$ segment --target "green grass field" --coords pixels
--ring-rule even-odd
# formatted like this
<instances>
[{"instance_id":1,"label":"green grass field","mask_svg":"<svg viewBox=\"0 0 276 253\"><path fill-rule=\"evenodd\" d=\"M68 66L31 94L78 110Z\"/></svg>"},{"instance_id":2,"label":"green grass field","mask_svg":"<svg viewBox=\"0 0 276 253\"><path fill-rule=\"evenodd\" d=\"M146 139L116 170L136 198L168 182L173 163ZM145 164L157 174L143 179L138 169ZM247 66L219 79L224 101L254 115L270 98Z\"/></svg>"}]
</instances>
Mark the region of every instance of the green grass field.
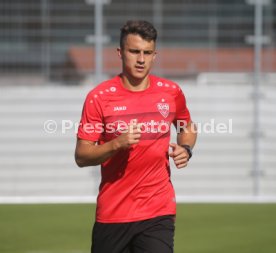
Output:
<instances>
[{"instance_id":1,"label":"green grass field","mask_svg":"<svg viewBox=\"0 0 276 253\"><path fill-rule=\"evenodd\" d=\"M176 224L175 253L276 253L276 204L179 204ZM88 253L90 249L90 242L91 228L94 218L95 206L91 204L55 204L51 205L0 205L0 253Z\"/></svg>"}]
</instances>

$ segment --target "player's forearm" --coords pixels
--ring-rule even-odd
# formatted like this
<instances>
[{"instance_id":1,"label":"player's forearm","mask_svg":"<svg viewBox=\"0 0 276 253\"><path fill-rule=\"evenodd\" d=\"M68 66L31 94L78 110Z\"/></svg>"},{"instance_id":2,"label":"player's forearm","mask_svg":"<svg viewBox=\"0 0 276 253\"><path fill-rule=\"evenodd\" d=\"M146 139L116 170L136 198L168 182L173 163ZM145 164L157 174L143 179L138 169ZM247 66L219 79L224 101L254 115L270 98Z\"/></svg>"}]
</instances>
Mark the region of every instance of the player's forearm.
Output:
<instances>
[{"instance_id":1,"label":"player's forearm","mask_svg":"<svg viewBox=\"0 0 276 253\"><path fill-rule=\"evenodd\" d=\"M100 145L94 145L89 143L85 143L77 144L76 150L75 153L75 160L77 164L79 167L94 166L98 165L106 161L110 158L116 153L118 149L113 141L111 141Z\"/></svg>"},{"instance_id":2,"label":"player's forearm","mask_svg":"<svg viewBox=\"0 0 276 253\"><path fill-rule=\"evenodd\" d=\"M190 122L184 130L177 134L177 144L181 145L185 144L191 146L189 147L193 148L196 142L197 136L197 130L196 125L192 122Z\"/></svg>"},{"instance_id":3,"label":"player's forearm","mask_svg":"<svg viewBox=\"0 0 276 253\"><path fill-rule=\"evenodd\" d=\"M129 127L128 131L122 134L116 138L110 141L100 145L95 145L95 142L87 141L78 139L76 148L75 157L76 163L81 167L98 165L106 161L114 155L117 151L128 148L135 144L138 144L141 136L141 131L135 121Z\"/></svg>"}]
</instances>

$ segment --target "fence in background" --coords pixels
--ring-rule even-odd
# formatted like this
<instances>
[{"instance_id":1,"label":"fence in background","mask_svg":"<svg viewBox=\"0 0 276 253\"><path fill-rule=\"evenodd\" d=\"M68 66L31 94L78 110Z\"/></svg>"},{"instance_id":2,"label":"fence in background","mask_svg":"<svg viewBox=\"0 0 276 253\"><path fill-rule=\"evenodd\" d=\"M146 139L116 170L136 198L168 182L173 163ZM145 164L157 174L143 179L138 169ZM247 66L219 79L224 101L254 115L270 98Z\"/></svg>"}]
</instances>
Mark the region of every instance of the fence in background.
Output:
<instances>
[{"instance_id":1,"label":"fence in background","mask_svg":"<svg viewBox=\"0 0 276 253\"><path fill-rule=\"evenodd\" d=\"M171 1L157 0L142 0L138 2L134 0L101 1L97 0L27 0L23 2L19 0L1 0L0 5L0 74L10 78L16 74L25 74L29 77L36 77L36 84L46 83L55 81L73 84L77 84L88 74L94 74L100 60L103 64L100 75L112 75L120 70L120 63L115 50L118 45L120 28L127 19L145 19L153 22L159 32L158 49L160 53L155 68L155 72L174 77L194 76L201 72L252 72L254 68L254 50L251 37L254 33L254 24L255 14L253 0L175 0ZM264 72L272 72L276 70L275 32L276 24L275 18L276 14L275 0L257 0L268 4L264 6L262 19L266 44L264 45L262 68ZM103 57L98 57L95 65L95 46L97 54L103 47ZM97 2L102 3L101 8L94 8Z\"/></svg>"}]
</instances>

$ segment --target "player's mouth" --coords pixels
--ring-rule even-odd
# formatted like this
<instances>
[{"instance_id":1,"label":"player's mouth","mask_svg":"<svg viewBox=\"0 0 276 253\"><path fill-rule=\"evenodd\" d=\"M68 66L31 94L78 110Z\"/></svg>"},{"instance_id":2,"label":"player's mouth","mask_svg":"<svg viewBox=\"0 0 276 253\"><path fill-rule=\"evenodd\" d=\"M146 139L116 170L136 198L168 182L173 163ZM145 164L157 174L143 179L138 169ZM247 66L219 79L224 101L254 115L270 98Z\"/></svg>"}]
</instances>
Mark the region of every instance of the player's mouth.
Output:
<instances>
[{"instance_id":1,"label":"player's mouth","mask_svg":"<svg viewBox=\"0 0 276 253\"><path fill-rule=\"evenodd\" d=\"M146 67L142 66L136 65L135 68L138 72L143 72L145 68Z\"/></svg>"}]
</instances>

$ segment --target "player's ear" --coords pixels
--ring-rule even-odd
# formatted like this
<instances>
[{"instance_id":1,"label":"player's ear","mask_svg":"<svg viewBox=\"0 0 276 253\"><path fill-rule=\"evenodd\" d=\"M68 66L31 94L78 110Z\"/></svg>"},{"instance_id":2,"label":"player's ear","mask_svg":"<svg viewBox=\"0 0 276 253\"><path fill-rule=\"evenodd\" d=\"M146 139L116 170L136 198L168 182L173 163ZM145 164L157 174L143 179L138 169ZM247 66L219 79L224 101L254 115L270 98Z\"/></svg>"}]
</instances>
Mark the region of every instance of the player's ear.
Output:
<instances>
[{"instance_id":1,"label":"player's ear","mask_svg":"<svg viewBox=\"0 0 276 253\"><path fill-rule=\"evenodd\" d=\"M119 46L117 49L117 52L120 59L122 59L122 50Z\"/></svg>"},{"instance_id":2,"label":"player's ear","mask_svg":"<svg viewBox=\"0 0 276 253\"><path fill-rule=\"evenodd\" d=\"M157 51L154 51L153 60L154 61L155 60L157 55Z\"/></svg>"}]
</instances>

